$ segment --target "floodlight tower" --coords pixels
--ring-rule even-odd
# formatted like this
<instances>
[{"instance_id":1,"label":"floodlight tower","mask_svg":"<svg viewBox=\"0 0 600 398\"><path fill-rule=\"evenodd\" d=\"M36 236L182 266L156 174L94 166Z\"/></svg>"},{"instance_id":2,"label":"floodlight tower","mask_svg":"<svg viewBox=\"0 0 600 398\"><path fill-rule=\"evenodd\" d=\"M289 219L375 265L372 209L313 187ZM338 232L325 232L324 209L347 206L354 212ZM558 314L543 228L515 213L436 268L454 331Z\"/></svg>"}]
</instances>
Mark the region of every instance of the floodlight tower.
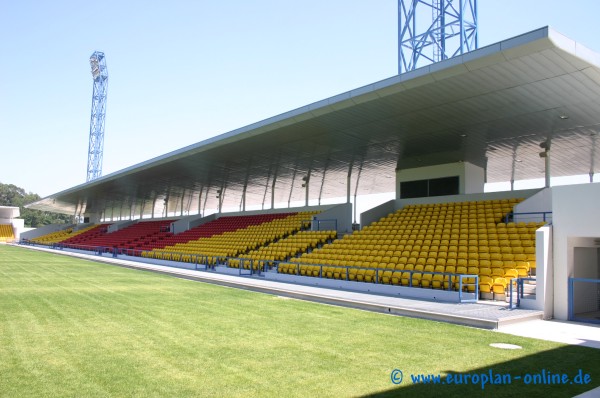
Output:
<instances>
[{"instance_id":1,"label":"floodlight tower","mask_svg":"<svg viewBox=\"0 0 600 398\"><path fill-rule=\"evenodd\" d=\"M106 65L104 52L95 51L90 58L90 62L93 79L93 90L91 114L87 171L87 181L93 180L102 176L102 168L103 150L107 87L108 79L108 73Z\"/></svg>"},{"instance_id":2,"label":"floodlight tower","mask_svg":"<svg viewBox=\"0 0 600 398\"><path fill-rule=\"evenodd\" d=\"M478 45L477 24L477 0L398 0L399 28L399 74L410 71L427 64L437 62L477 49Z\"/></svg>"}]
</instances>

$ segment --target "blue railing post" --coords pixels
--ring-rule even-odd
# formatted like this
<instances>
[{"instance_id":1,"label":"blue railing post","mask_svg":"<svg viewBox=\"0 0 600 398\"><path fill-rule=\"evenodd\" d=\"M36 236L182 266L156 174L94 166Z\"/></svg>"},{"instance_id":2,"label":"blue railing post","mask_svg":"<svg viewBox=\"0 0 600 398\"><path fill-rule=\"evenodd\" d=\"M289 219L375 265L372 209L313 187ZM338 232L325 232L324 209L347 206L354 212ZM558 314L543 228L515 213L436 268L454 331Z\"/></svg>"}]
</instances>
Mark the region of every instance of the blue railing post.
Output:
<instances>
[{"instance_id":1,"label":"blue railing post","mask_svg":"<svg viewBox=\"0 0 600 398\"><path fill-rule=\"evenodd\" d=\"M510 283L509 294L509 309L513 309L515 308L513 305L513 281L516 279L512 278L511 278L509 282ZM517 295L518 293L518 279L517 281Z\"/></svg>"},{"instance_id":2,"label":"blue railing post","mask_svg":"<svg viewBox=\"0 0 600 398\"><path fill-rule=\"evenodd\" d=\"M568 321L572 321L574 317L573 305L574 297L574 278L569 278L568 283Z\"/></svg>"}]
</instances>

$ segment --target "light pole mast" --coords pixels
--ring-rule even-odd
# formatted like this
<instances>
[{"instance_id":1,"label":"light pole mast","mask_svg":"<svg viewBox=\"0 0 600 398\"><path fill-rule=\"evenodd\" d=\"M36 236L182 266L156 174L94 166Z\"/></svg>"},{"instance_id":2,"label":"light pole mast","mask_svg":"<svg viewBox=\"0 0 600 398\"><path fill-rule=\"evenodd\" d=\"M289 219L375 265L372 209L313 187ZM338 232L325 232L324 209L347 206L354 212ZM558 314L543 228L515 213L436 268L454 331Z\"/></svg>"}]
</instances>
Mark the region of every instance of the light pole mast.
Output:
<instances>
[{"instance_id":1,"label":"light pole mast","mask_svg":"<svg viewBox=\"0 0 600 398\"><path fill-rule=\"evenodd\" d=\"M398 0L399 46L398 52L399 74L413 70L431 63L437 62L478 49L477 20L477 0Z\"/></svg>"},{"instance_id":2,"label":"light pole mast","mask_svg":"<svg viewBox=\"0 0 600 398\"><path fill-rule=\"evenodd\" d=\"M90 58L90 63L93 80L93 89L89 140L87 173L87 182L93 180L102 176L102 167L104 138L104 133L106 106L106 100L108 77L108 73L106 65L105 57L103 52L95 51Z\"/></svg>"}]
</instances>

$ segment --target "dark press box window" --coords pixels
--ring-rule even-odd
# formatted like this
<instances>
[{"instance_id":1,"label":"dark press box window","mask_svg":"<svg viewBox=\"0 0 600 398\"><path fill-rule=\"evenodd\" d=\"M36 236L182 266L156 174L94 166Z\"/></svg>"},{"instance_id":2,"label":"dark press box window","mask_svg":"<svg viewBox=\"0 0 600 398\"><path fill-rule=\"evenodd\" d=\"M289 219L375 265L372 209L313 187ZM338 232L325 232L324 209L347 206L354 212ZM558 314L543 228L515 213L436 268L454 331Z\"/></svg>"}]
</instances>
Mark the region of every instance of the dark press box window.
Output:
<instances>
[{"instance_id":1,"label":"dark press box window","mask_svg":"<svg viewBox=\"0 0 600 398\"><path fill-rule=\"evenodd\" d=\"M459 193L459 176L454 176L452 177L448 177L433 179L402 182L400 186L400 197L404 199L435 196L456 195Z\"/></svg>"}]
</instances>

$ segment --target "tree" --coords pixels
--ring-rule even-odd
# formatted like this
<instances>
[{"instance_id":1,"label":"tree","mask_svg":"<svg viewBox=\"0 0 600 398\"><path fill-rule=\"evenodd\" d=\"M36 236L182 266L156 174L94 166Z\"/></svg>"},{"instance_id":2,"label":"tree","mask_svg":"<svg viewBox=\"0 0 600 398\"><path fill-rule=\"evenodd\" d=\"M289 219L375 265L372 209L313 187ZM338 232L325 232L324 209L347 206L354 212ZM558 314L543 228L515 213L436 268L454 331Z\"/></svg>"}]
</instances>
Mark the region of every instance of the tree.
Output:
<instances>
[{"instance_id":1,"label":"tree","mask_svg":"<svg viewBox=\"0 0 600 398\"><path fill-rule=\"evenodd\" d=\"M0 183L0 206L11 206L20 208L20 213L26 227L31 227L35 228L50 224L62 224L71 222L71 217L67 215L41 211L30 209L26 209L24 206L41 199L39 195L29 192L28 194L24 189L11 184L6 184Z\"/></svg>"}]
</instances>

